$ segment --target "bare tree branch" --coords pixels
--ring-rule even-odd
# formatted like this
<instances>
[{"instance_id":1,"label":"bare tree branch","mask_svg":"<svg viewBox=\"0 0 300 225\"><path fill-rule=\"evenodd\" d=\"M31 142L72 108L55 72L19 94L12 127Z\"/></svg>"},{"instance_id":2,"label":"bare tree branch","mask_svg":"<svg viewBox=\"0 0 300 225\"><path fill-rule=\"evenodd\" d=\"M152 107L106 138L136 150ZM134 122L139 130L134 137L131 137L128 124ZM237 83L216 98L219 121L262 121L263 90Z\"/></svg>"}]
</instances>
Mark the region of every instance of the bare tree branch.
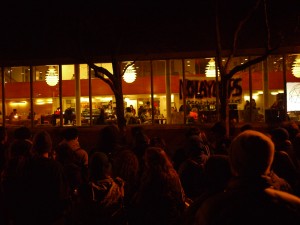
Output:
<instances>
[{"instance_id":1,"label":"bare tree branch","mask_svg":"<svg viewBox=\"0 0 300 225\"><path fill-rule=\"evenodd\" d=\"M271 44L270 38L271 40L270 31L269 21L268 17L267 6L266 0L264 0L264 10L265 22L267 33L267 49L271 49L271 45L270 42Z\"/></svg>"},{"instance_id":2,"label":"bare tree branch","mask_svg":"<svg viewBox=\"0 0 300 225\"><path fill-rule=\"evenodd\" d=\"M132 62L126 64L126 65L123 70L121 75L123 76L125 73L128 67L132 66L135 62L136 61L132 61Z\"/></svg>"},{"instance_id":3,"label":"bare tree branch","mask_svg":"<svg viewBox=\"0 0 300 225\"><path fill-rule=\"evenodd\" d=\"M230 53L226 62L225 66L226 70L229 64L229 63L234 56L236 52L237 48L239 35L242 29L252 16L259 6L262 0L257 0L253 8L252 6L244 18L240 21L236 30L235 30L231 55Z\"/></svg>"},{"instance_id":4,"label":"bare tree branch","mask_svg":"<svg viewBox=\"0 0 300 225\"><path fill-rule=\"evenodd\" d=\"M251 66L263 61L264 60L274 51L279 47L275 47L275 48L268 50L262 55L254 59L250 60L245 63L241 65L236 66L227 74L228 78L228 79L232 78L234 74L243 70L250 67Z\"/></svg>"},{"instance_id":5,"label":"bare tree branch","mask_svg":"<svg viewBox=\"0 0 300 225\"><path fill-rule=\"evenodd\" d=\"M221 76L226 73L225 69L222 63L222 58L221 54L222 50L221 41L221 37L219 21L219 13L218 0L216 0L216 12L215 17L216 33L217 43L216 54L216 58L217 66L219 69Z\"/></svg>"},{"instance_id":6,"label":"bare tree branch","mask_svg":"<svg viewBox=\"0 0 300 225\"><path fill-rule=\"evenodd\" d=\"M110 76L112 77L113 75L106 69L102 67L99 67L92 63L90 63L88 64L90 68L93 68L95 73L95 77L99 78L103 81L110 86L110 87L114 92L114 87L113 83L111 79L107 79L102 75L105 75L109 77Z\"/></svg>"},{"instance_id":7,"label":"bare tree branch","mask_svg":"<svg viewBox=\"0 0 300 225\"><path fill-rule=\"evenodd\" d=\"M253 15L255 11L256 11L259 6L261 2L261 0L257 0L255 6L250 8L250 9L246 15L245 18L240 21L236 30L234 34L233 44L232 48L232 52L231 56L235 54L237 47L238 38L240 33L240 32L245 25Z\"/></svg>"}]
</instances>

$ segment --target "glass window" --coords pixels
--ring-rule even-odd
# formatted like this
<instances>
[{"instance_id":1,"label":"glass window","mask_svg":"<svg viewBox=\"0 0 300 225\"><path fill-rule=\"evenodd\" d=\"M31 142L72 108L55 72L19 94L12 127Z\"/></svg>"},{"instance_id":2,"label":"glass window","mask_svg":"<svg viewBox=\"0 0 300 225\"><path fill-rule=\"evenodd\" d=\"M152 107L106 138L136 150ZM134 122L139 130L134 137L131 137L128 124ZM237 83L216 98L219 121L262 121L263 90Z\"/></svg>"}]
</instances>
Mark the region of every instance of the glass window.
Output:
<instances>
[{"instance_id":1,"label":"glass window","mask_svg":"<svg viewBox=\"0 0 300 225\"><path fill-rule=\"evenodd\" d=\"M148 124L152 124L152 104L155 108L159 106L159 102L155 95L153 105L151 99L151 61L135 61L132 66L136 73L136 78L133 82L129 83L123 79L122 85L123 91L124 103L125 113L125 117L127 121L127 124L135 123ZM153 88L158 88L162 85L156 79L156 83L153 84ZM122 70L126 66L129 62L122 62ZM135 119L130 119L131 115L127 112L132 111ZM162 72L159 70L155 70L159 73ZM135 110L130 110L129 108L133 108ZM154 66L162 66L156 64ZM126 77L126 71L124 75Z\"/></svg>"},{"instance_id":2,"label":"glass window","mask_svg":"<svg viewBox=\"0 0 300 225\"><path fill-rule=\"evenodd\" d=\"M201 59L184 59L185 82L183 86L183 81L180 82L183 88L181 92L182 96L184 94L186 102L186 109L185 113L186 117L186 123L203 123L214 122L217 120L216 101L216 76L215 63L213 58L205 58ZM181 111L184 106L183 101L179 111Z\"/></svg>"},{"instance_id":3,"label":"glass window","mask_svg":"<svg viewBox=\"0 0 300 225\"><path fill-rule=\"evenodd\" d=\"M170 81L171 101L171 114L170 123L168 119L168 123L173 124L184 124L185 120L184 121L183 102L183 97L182 93L183 87L182 83L183 79L182 70L183 72L182 65L182 60L171 60L169 61L170 65Z\"/></svg>"},{"instance_id":4,"label":"glass window","mask_svg":"<svg viewBox=\"0 0 300 225\"><path fill-rule=\"evenodd\" d=\"M286 62L286 90L287 110L288 116L290 120L295 121L300 121L300 54L290 54L292 55L287 55ZM280 100L279 98L277 101Z\"/></svg>"},{"instance_id":5,"label":"glass window","mask_svg":"<svg viewBox=\"0 0 300 225\"><path fill-rule=\"evenodd\" d=\"M265 122L269 123L280 122L286 119L285 113L285 109L284 105L285 100L284 93L285 85L283 69L283 59L282 55L272 55L268 57L267 63L268 61L267 67L268 75L266 81L268 85L268 90L265 89L264 94L265 92L265 104L266 108L265 113ZM281 106L278 105L279 101Z\"/></svg>"},{"instance_id":6,"label":"glass window","mask_svg":"<svg viewBox=\"0 0 300 225\"><path fill-rule=\"evenodd\" d=\"M230 105L230 116L238 122L242 122L246 123L251 122L264 122L264 92L263 71L262 62L261 62L246 68L246 69L235 74L232 79L230 85L231 90ZM249 60L256 58L256 55L251 57L237 57L233 58L230 64L230 70L236 66L241 65L245 63Z\"/></svg>"},{"instance_id":7,"label":"glass window","mask_svg":"<svg viewBox=\"0 0 300 225\"><path fill-rule=\"evenodd\" d=\"M4 69L5 83L5 98L6 96L5 103L6 113L5 117L6 125L9 126L19 125L30 126L30 121L28 118L30 110L30 67L8 67Z\"/></svg>"},{"instance_id":8,"label":"glass window","mask_svg":"<svg viewBox=\"0 0 300 225\"><path fill-rule=\"evenodd\" d=\"M0 67L0 125L3 125L3 118L4 120L3 114L4 114L3 109L3 105L2 96L3 98L2 92L3 88L2 90L2 83L3 85L2 81L2 77L4 72L3 67Z\"/></svg>"},{"instance_id":9,"label":"glass window","mask_svg":"<svg viewBox=\"0 0 300 225\"><path fill-rule=\"evenodd\" d=\"M86 125L91 124L96 125L100 125L112 123L116 123L116 105L114 95L109 85L99 78L95 77L94 70L91 70L91 90L92 106L91 104L92 112L92 121L90 121L90 107L88 98L85 99L85 102L82 102L82 125ZM95 65L102 67L106 69L113 74L112 63L96 63ZM104 76L105 80L107 78Z\"/></svg>"},{"instance_id":10,"label":"glass window","mask_svg":"<svg viewBox=\"0 0 300 225\"><path fill-rule=\"evenodd\" d=\"M75 125L79 126L87 124L85 118L82 118L82 116L85 112L84 110L89 108L89 90L90 90L88 77L89 71L87 64L73 64L71 65L62 65L62 102L63 124L66 125Z\"/></svg>"},{"instance_id":11,"label":"glass window","mask_svg":"<svg viewBox=\"0 0 300 225\"><path fill-rule=\"evenodd\" d=\"M153 74L153 105L154 123L157 124L166 124L168 120L169 121L170 121L171 107L170 109L171 101L171 93L169 88L166 88L167 86L170 87L171 82L170 81L170 75L169 73L170 69L169 65L169 61L163 60L156 60L152 62Z\"/></svg>"},{"instance_id":12,"label":"glass window","mask_svg":"<svg viewBox=\"0 0 300 225\"><path fill-rule=\"evenodd\" d=\"M59 69L58 65L46 65L42 66L36 66L32 68L33 78L33 117L35 124L40 125L52 125L59 124L59 91Z\"/></svg>"}]
</instances>

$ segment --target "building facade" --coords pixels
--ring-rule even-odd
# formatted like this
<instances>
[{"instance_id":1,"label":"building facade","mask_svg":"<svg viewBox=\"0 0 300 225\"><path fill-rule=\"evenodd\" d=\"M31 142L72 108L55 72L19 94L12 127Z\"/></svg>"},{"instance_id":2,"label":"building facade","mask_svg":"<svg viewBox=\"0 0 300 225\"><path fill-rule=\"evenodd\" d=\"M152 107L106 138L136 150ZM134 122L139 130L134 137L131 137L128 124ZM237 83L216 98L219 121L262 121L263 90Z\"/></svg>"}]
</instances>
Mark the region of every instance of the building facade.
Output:
<instances>
[{"instance_id":1,"label":"building facade","mask_svg":"<svg viewBox=\"0 0 300 225\"><path fill-rule=\"evenodd\" d=\"M122 3L110 1L104 3L52 4L47 7L25 3L18 5L8 5L0 16L1 25L3 32L0 38L1 115L0 124L7 126L63 126L67 125L90 126L113 123L118 119L115 114L116 102L112 91L106 83L95 76L87 61L92 62L113 73L111 58L117 58L123 70L129 62L133 65L127 69L122 83L125 113L129 124L200 124L213 123L219 120L219 100L218 87L220 79L215 63L217 39L215 32L215 4L209 0L200 2L196 5L169 3L165 2L144 6L126 2ZM269 21L264 15L266 5L261 3L239 36L239 44L235 56L230 62L229 69L233 68L263 54L266 39L271 39L273 44L283 39L280 47L265 60L235 74L230 82L230 120L235 123L271 123L287 120L300 121L299 91L300 43L300 28L298 4L297 0L293 0L285 5L273 1L268 3L267 8ZM231 47L232 38L240 22L255 5L256 1L241 2L233 0L219 2L219 15L222 46L224 58ZM270 32L266 32L266 21Z\"/></svg>"},{"instance_id":2,"label":"building facade","mask_svg":"<svg viewBox=\"0 0 300 225\"><path fill-rule=\"evenodd\" d=\"M85 64L61 64L57 65L21 66L1 67L1 103L2 111L1 123L10 126L16 125L37 126L41 125L60 126L73 124L80 126L90 126L113 123L117 120L115 112L116 104L113 93L107 84L94 76L94 72ZM134 109L132 115L135 119L128 124L196 124L213 123L219 120L217 86L220 78L216 75L215 58L200 58L162 59L143 61L135 61L125 73L122 81L124 100L124 108L130 107ZM286 120L300 121L300 54L279 54L271 55L265 60L243 71L236 73L230 81L230 119L237 123L271 123ZM252 56L242 56L233 58L231 67L242 64L251 59ZM112 72L112 63L95 63ZM133 76L129 82L125 76ZM128 62L124 61L122 65L125 67Z\"/></svg>"}]
</instances>

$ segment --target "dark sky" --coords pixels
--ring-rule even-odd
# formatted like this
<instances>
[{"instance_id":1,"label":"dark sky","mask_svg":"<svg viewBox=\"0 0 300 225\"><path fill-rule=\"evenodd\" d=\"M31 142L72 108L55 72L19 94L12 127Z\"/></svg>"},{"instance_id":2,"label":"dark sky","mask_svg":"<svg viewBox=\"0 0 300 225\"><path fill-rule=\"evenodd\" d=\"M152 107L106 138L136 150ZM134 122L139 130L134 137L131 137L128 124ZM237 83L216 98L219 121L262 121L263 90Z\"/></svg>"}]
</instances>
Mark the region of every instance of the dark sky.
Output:
<instances>
[{"instance_id":1,"label":"dark sky","mask_svg":"<svg viewBox=\"0 0 300 225\"><path fill-rule=\"evenodd\" d=\"M83 51L90 52L94 54L124 53L146 52L144 53L171 51L213 50L215 48L214 1L206 0L183 2L178 3L173 1L149 2L135 2L131 1L119 2L111 1L87 1L69 4L52 1L42 1L34 3L24 1L18 4L14 2L2 4L2 13L0 17L1 32L0 39L0 59L11 59L27 57L42 58L62 56L71 57ZM284 6L282 1L270 1L268 8L271 31L276 40L280 36L299 35L296 28L300 26L300 5L298 0L286 0ZM221 0L219 7L219 13L221 33L224 48L228 48L232 42L232 35L237 26L237 21L244 17L255 0L238 1L234 0ZM262 46L265 41L265 30L261 7L252 17L241 33L240 45L255 47L254 44Z\"/></svg>"}]
</instances>

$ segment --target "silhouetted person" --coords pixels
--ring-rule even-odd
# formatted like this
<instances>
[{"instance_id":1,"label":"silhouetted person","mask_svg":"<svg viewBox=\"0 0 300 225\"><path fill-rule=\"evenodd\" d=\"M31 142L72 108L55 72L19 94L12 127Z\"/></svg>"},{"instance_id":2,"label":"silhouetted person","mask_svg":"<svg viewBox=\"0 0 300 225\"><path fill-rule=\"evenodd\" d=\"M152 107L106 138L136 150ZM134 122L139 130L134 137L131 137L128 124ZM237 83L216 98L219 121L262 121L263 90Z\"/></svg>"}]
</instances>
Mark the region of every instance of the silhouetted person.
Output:
<instances>
[{"instance_id":1,"label":"silhouetted person","mask_svg":"<svg viewBox=\"0 0 300 225\"><path fill-rule=\"evenodd\" d=\"M92 225L98 224L109 225L125 225L126 219L125 221L124 214L120 212L123 210L124 186L124 182L120 177L113 178L112 165L108 157L105 153L101 152L95 152L91 157L89 168L90 174L89 183L81 189L81 195L80 210L78 215L78 219L80 224Z\"/></svg>"},{"instance_id":2,"label":"silhouetted person","mask_svg":"<svg viewBox=\"0 0 300 225\"><path fill-rule=\"evenodd\" d=\"M222 154L227 155L231 140L227 137L226 136L226 128L224 123L222 122L216 122L210 129L208 133L208 137L210 144L210 150L212 154Z\"/></svg>"},{"instance_id":3,"label":"silhouetted person","mask_svg":"<svg viewBox=\"0 0 300 225\"><path fill-rule=\"evenodd\" d=\"M7 147L6 143L7 139L7 131L5 127L4 126L0 126L0 176L5 165L7 162ZM6 205L4 202L4 194L2 188L0 188L0 224L4 224L9 222L8 221L7 212L5 212Z\"/></svg>"},{"instance_id":4,"label":"silhouetted person","mask_svg":"<svg viewBox=\"0 0 300 225\"><path fill-rule=\"evenodd\" d=\"M240 127L240 132L242 132L248 130L254 130L254 126L253 128L252 124L248 123L245 124Z\"/></svg>"},{"instance_id":5,"label":"silhouetted person","mask_svg":"<svg viewBox=\"0 0 300 225\"><path fill-rule=\"evenodd\" d=\"M58 145L56 151L56 155L55 160L61 163L65 174L68 187L68 195L70 200L68 209L66 213L66 221L70 224L74 224L77 212L76 210L79 199L79 191L82 186L86 183L88 179L86 168L82 168L82 164L78 160L76 154L69 145L69 144L65 142Z\"/></svg>"},{"instance_id":6,"label":"silhouetted person","mask_svg":"<svg viewBox=\"0 0 300 225\"><path fill-rule=\"evenodd\" d=\"M150 143L150 139L143 128L144 127L139 126L131 129L132 139L131 148L137 157L139 161L139 175L141 176L145 167L144 158L143 159L146 150Z\"/></svg>"},{"instance_id":7,"label":"silhouetted person","mask_svg":"<svg viewBox=\"0 0 300 225\"><path fill-rule=\"evenodd\" d=\"M130 224L135 225L154 225L152 224L161 225L176 225L180 223L185 207L185 195L178 175L165 151L163 149L156 147L150 147L146 149L144 156L145 166L139 188L133 200L132 210L130 214Z\"/></svg>"},{"instance_id":8,"label":"silhouetted person","mask_svg":"<svg viewBox=\"0 0 300 225\"><path fill-rule=\"evenodd\" d=\"M20 207L21 214L18 218L17 224L28 225L28 224L37 225L48 225L61 224L65 219L65 211L68 203L67 186L66 179L62 165L53 159L49 158L49 155L52 149L52 141L48 131L39 131L34 136L32 150L33 157L25 164L22 182L22 197Z\"/></svg>"},{"instance_id":9,"label":"silhouetted person","mask_svg":"<svg viewBox=\"0 0 300 225\"><path fill-rule=\"evenodd\" d=\"M91 155L95 152L102 152L107 153L108 157L112 157L113 154L123 148L123 137L119 129L116 125L112 124L111 125L107 125L100 130L97 137L98 139L96 146L93 147L89 154Z\"/></svg>"},{"instance_id":10,"label":"silhouetted person","mask_svg":"<svg viewBox=\"0 0 300 225\"><path fill-rule=\"evenodd\" d=\"M276 190L272 184L272 179L270 175L272 162L274 157L274 145L271 139L265 135L259 132L251 130L247 130L238 135L232 142L229 151L229 158L233 177L229 182L225 190L206 199L199 207L197 211L194 224L228 225L237 224L249 225L258 224L271 225L300 224L300 198L289 193Z\"/></svg>"},{"instance_id":11,"label":"silhouetted person","mask_svg":"<svg viewBox=\"0 0 300 225\"><path fill-rule=\"evenodd\" d=\"M202 131L198 128L200 127L196 127L192 126L194 127L189 127L184 134L185 138L181 146L176 149L175 148L175 152L172 157L172 161L175 169L178 171L179 167L183 161L187 159L190 145L190 137L196 135L200 137L200 133L204 131Z\"/></svg>"},{"instance_id":12,"label":"silhouetted person","mask_svg":"<svg viewBox=\"0 0 300 225\"><path fill-rule=\"evenodd\" d=\"M72 108L68 108L65 110L64 117L64 124L73 124L73 120L75 119L75 116L72 110Z\"/></svg>"},{"instance_id":13,"label":"silhouetted person","mask_svg":"<svg viewBox=\"0 0 300 225\"><path fill-rule=\"evenodd\" d=\"M204 168L207 161L209 157L208 154L208 147L202 143L202 141L199 135L194 135L189 138L189 145L187 149L187 158L180 165L178 171L181 181L183 187L187 197L194 199L199 196L203 184L204 178Z\"/></svg>"},{"instance_id":14,"label":"silhouetted person","mask_svg":"<svg viewBox=\"0 0 300 225\"><path fill-rule=\"evenodd\" d=\"M125 183L124 188L124 202L126 208L128 206L131 201L132 196L136 193L139 183L139 162L137 157L133 152L131 149L126 149L116 153L113 158L113 171L114 177L119 177L123 179Z\"/></svg>"},{"instance_id":15,"label":"silhouetted person","mask_svg":"<svg viewBox=\"0 0 300 225\"><path fill-rule=\"evenodd\" d=\"M126 106L125 111L124 117L126 121L126 124L130 124L131 117L132 119L134 116L133 112L132 111L131 107L127 107Z\"/></svg>"},{"instance_id":16,"label":"silhouetted person","mask_svg":"<svg viewBox=\"0 0 300 225\"><path fill-rule=\"evenodd\" d=\"M105 109L102 107L99 109L100 113L97 119L96 123L99 125L104 125L106 123L105 120L106 116L105 113Z\"/></svg>"},{"instance_id":17,"label":"silhouetted person","mask_svg":"<svg viewBox=\"0 0 300 225\"><path fill-rule=\"evenodd\" d=\"M5 165L1 174L1 187L3 191L3 199L0 204L2 204L5 206L2 212L5 212L5 216L11 223L15 223L19 216L21 212L18 210L20 209L19 205L23 203L22 201L23 195L22 197L23 192L22 187L23 183L24 167L30 158L31 154L32 143L26 140L18 139L12 141L12 142L8 149L9 150L7 159L7 163Z\"/></svg>"},{"instance_id":18,"label":"silhouetted person","mask_svg":"<svg viewBox=\"0 0 300 225\"><path fill-rule=\"evenodd\" d=\"M193 225L194 223L197 210L206 199L220 192L224 191L232 175L229 161L229 157L226 155L211 155L208 159L204 167L203 180L201 187L199 189L199 195L191 204L187 209L184 214L182 225Z\"/></svg>"},{"instance_id":19,"label":"silhouetted person","mask_svg":"<svg viewBox=\"0 0 300 225\"><path fill-rule=\"evenodd\" d=\"M21 127L16 128L13 134L13 138L19 140L28 140L26 141L32 142L32 133L31 129L25 126L21 126Z\"/></svg>"},{"instance_id":20,"label":"silhouetted person","mask_svg":"<svg viewBox=\"0 0 300 225\"><path fill-rule=\"evenodd\" d=\"M295 193L300 194L300 178L299 174L297 170L297 162L292 143L289 139L289 135L287 130L284 128L278 128L274 129L270 132L271 136L271 138L275 146L275 153L273 162L272 167L273 171L280 177L286 180L292 187Z\"/></svg>"},{"instance_id":21,"label":"silhouetted person","mask_svg":"<svg viewBox=\"0 0 300 225\"><path fill-rule=\"evenodd\" d=\"M8 138L7 131L6 127L0 126L0 175L2 170L3 169L7 159L7 140Z\"/></svg>"},{"instance_id":22,"label":"silhouetted person","mask_svg":"<svg viewBox=\"0 0 300 225\"><path fill-rule=\"evenodd\" d=\"M14 110L10 113L9 118L9 122L12 123L10 122L15 121L19 119L18 112L17 114L17 109L12 109Z\"/></svg>"},{"instance_id":23,"label":"silhouetted person","mask_svg":"<svg viewBox=\"0 0 300 225\"><path fill-rule=\"evenodd\" d=\"M87 151L80 146L79 139L79 133L78 128L74 127L68 127L62 130L62 136L63 140L59 143L59 145L65 143L66 143L70 146L73 151L74 152L77 164L82 168L82 172L85 178L85 180L87 180L88 172L88 161L89 159Z\"/></svg>"},{"instance_id":24,"label":"silhouetted person","mask_svg":"<svg viewBox=\"0 0 300 225\"><path fill-rule=\"evenodd\" d=\"M300 144L299 146L300 140L300 131L298 123L295 121L286 121L281 124L281 126L287 130L289 135L289 139L291 142L293 146L294 154L294 156L297 162L296 161L295 165L297 168L298 172L300 172Z\"/></svg>"}]
</instances>

